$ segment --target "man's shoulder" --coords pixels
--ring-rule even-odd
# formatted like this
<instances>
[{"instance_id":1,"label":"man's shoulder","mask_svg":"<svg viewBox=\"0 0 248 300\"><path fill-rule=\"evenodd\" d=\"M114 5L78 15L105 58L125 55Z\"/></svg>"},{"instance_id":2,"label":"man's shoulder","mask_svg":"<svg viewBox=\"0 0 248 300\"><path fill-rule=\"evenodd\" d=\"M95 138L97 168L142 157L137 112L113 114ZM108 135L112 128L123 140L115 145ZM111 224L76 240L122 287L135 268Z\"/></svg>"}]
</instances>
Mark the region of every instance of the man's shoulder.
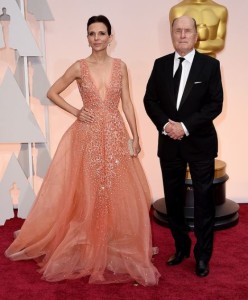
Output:
<instances>
[{"instance_id":1,"label":"man's shoulder","mask_svg":"<svg viewBox=\"0 0 248 300\"><path fill-rule=\"evenodd\" d=\"M196 52L195 54L197 58L206 62L207 63L214 64L219 63L219 60L213 57L206 54L201 53L197 51Z\"/></svg>"},{"instance_id":2,"label":"man's shoulder","mask_svg":"<svg viewBox=\"0 0 248 300\"><path fill-rule=\"evenodd\" d=\"M174 53L170 53L170 54L165 55L156 59L155 61L156 63L160 63L165 62L169 60L174 59Z\"/></svg>"}]
</instances>

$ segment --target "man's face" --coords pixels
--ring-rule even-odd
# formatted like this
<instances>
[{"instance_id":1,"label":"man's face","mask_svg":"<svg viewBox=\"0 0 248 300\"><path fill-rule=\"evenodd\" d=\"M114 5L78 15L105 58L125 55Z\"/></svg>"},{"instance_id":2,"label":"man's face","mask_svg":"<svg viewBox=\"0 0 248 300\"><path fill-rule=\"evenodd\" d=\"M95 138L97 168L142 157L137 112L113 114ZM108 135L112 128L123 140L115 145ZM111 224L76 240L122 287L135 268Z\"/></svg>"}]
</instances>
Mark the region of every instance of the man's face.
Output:
<instances>
[{"instance_id":1,"label":"man's face","mask_svg":"<svg viewBox=\"0 0 248 300\"><path fill-rule=\"evenodd\" d=\"M194 21L190 17L186 16L182 16L175 20L172 27L171 33L172 41L174 48L179 54L179 55L184 56L190 52L192 51L197 40L197 32L194 25Z\"/></svg>"}]
</instances>

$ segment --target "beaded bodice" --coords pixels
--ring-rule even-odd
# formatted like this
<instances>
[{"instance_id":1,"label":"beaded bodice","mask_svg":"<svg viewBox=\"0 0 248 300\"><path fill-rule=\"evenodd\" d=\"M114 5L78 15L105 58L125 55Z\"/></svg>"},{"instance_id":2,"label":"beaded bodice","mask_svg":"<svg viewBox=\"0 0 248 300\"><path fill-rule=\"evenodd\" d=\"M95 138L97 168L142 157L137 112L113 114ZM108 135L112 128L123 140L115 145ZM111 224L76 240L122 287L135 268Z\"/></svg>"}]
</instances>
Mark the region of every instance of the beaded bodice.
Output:
<instances>
[{"instance_id":1,"label":"beaded bodice","mask_svg":"<svg viewBox=\"0 0 248 300\"><path fill-rule=\"evenodd\" d=\"M110 79L106 87L105 97L102 99L99 93L91 76L89 68L86 61L83 59L81 62L81 79L77 80L78 85L81 96L84 103L84 107L89 109L96 110L102 109L112 111L118 109L118 105L120 100L121 90L121 59L113 59L111 74Z\"/></svg>"}]
</instances>

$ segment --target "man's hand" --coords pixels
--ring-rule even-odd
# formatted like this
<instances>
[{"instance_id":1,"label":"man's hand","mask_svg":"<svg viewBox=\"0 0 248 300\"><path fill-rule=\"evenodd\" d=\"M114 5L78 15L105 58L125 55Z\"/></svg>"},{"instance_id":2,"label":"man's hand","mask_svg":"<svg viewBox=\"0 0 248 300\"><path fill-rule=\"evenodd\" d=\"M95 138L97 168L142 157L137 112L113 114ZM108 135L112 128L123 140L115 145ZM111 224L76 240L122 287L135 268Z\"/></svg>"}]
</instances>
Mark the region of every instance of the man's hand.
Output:
<instances>
[{"instance_id":1,"label":"man's hand","mask_svg":"<svg viewBox=\"0 0 248 300\"><path fill-rule=\"evenodd\" d=\"M169 119L169 121L165 128L165 131L169 137L175 140L181 140L185 133L182 126L180 122L176 122Z\"/></svg>"}]
</instances>

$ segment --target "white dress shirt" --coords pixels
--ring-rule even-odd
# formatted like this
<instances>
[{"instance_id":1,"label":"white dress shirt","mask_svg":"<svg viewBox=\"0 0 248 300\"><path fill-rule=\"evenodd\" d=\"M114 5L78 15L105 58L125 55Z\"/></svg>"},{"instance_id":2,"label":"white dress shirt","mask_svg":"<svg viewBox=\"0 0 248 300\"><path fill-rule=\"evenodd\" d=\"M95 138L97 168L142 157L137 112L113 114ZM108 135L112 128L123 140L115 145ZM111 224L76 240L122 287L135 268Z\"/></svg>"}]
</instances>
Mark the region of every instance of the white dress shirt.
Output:
<instances>
[{"instance_id":1,"label":"white dress shirt","mask_svg":"<svg viewBox=\"0 0 248 300\"><path fill-rule=\"evenodd\" d=\"M178 110L181 100L184 90L188 77L193 60L195 53L195 49L192 50L192 51L185 56L184 55L185 60L182 63L182 71L180 83L178 92L177 103L177 105L176 106ZM179 59L180 56L176 51L174 59L173 75L173 77L179 65L180 60Z\"/></svg>"},{"instance_id":2,"label":"white dress shirt","mask_svg":"<svg viewBox=\"0 0 248 300\"><path fill-rule=\"evenodd\" d=\"M182 71L179 88L178 92L176 108L178 109L179 108L182 97L185 87L188 77L191 67L194 57L195 53L195 49L192 50L192 51L185 56L184 55L185 60L182 63ZM176 51L175 53L174 60L173 73L173 77L178 67L180 62L179 57L181 57ZM186 135L187 136L189 135L188 131L184 124L181 121L181 124L183 128ZM165 128L168 123L166 123L164 127L163 134L167 135L166 131L165 133Z\"/></svg>"}]
</instances>

